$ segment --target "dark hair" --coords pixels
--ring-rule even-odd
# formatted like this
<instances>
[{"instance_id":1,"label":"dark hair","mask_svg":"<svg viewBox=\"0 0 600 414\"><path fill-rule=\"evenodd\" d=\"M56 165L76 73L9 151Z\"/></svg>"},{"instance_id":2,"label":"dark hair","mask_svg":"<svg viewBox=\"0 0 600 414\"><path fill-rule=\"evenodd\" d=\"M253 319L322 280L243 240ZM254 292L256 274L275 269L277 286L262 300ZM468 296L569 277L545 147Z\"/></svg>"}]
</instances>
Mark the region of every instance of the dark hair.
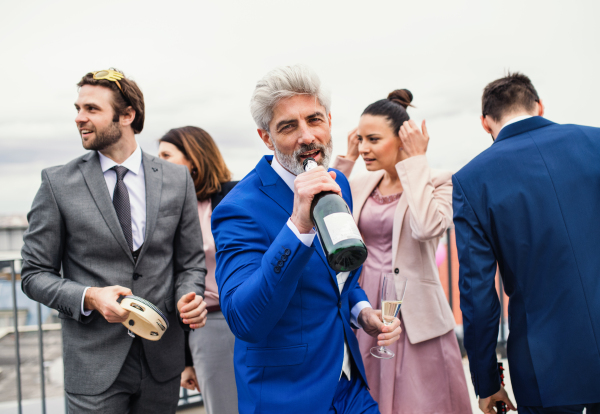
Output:
<instances>
[{"instance_id":1,"label":"dark hair","mask_svg":"<svg viewBox=\"0 0 600 414\"><path fill-rule=\"evenodd\" d=\"M410 118L406 110L409 106L414 107L411 104L413 97L412 93L406 89L398 89L400 90L395 90L388 95L387 99L382 99L371 104L363 111L362 115L366 115L383 116L389 120L394 134L398 135L401 125Z\"/></svg>"},{"instance_id":2,"label":"dark hair","mask_svg":"<svg viewBox=\"0 0 600 414\"><path fill-rule=\"evenodd\" d=\"M483 91L482 100L482 112L483 116L489 116L496 122L500 121L506 114L514 111L523 109L529 112L534 110L537 102L539 102L539 96L530 79L525 75L519 72L509 73L504 77L496 80L488 84Z\"/></svg>"},{"instance_id":3,"label":"dark hair","mask_svg":"<svg viewBox=\"0 0 600 414\"><path fill-rule=\"evenodd\" d=\"M192 164L192 169L191 173L194 183L198 200L205 200L221 190L221 184L231 180L231 174L216 144L211 136L204 130L200 128L192 126L170 129L159 141L173 144L179 149Z\"/></svg>"},{"instance_id":4,"label":"dark hair","mask_svg":"<svg viewBox=\"0 0 600 414\"><path fill-rule=\"evenodd\" d=\"M134 120L131 125L135 134L139 134L143 129L145 117L145 107L143 93L134 81L125 77L119 81L123 91L121 91L115 82L105 79L94 79L92 71L83 77L77 85L80 88L85 85L102 86L112 90L113 96L112 106L115 113L113 118L113 122L117 122L120 115L124 114L126 109L131 106L136 114ZM119 72L124 75L122 72L114 68L109 69Z\"/></svg>"}]
</instances>

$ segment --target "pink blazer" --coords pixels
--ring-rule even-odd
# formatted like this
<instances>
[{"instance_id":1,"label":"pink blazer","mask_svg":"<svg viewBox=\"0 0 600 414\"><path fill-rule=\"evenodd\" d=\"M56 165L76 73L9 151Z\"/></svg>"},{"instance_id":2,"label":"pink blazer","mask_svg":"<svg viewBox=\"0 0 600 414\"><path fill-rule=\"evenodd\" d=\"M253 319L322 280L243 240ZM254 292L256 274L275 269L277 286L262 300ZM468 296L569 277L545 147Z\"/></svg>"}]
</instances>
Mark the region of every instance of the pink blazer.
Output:
<instances>
[{"instance_id":1,"label":"pink blazer","mask_svg":"<svg viewBox=\"0 0 600 414\"><path fill-rule=\"evenodd\" d=\"M415 156L398 163L396 168L404 190L396 208L393 225L392 253L394 274L408 278L407 290L401 309L404 324L403 328L412 344L419 343L442 335L455 328L455 321L439 279L435 256L439 240L452 223L452 172L430 169L426 156ZM385 171L370 172L350 180L352 194L354 219L358 223L363 207L369 196L383 177ZM354 165L352 161L337 156L332 166L349 177Z\"/></svg>"}]
</instances>

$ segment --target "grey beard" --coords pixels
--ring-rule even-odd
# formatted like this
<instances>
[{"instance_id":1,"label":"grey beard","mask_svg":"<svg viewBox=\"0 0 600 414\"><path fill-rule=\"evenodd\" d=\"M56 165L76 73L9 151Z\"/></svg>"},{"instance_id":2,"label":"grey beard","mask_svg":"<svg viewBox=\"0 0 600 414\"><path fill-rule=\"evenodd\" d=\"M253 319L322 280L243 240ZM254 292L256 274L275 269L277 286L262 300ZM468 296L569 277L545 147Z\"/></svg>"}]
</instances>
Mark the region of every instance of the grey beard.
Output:
<instances>
[{"instance_id":1,"label":"grey beard","mask_svg":"<svg viewBox=\"0 0 600 414\"><path fill-rule=\"evenodd\" d=\"M285 154L280 151L274 143L275 152L278 162L287 170L296 175L302 174L304 171L302 158L301 160L300 155L301 154L308 151L317 149L321 151L322 159L318 162L318 165L323 167L327 170L330 162L333 148L332 140L331 139L327 145L321 145L313 143L309 145L303 145L292 154Z\"/></svg>"},{"instance_id":2,"label":"grey beard","mask_svg":"<svg viewBox=\"0 0 600 414\"><path fill-rule=\"evenodd\" d=\"M112 122L110 126L103 130L96 130L96 139L92 142L87 143L83 143L84 149L90 150L101 151L116 143L120 140L122 136L122 132L117 122Z\"/></svg>"}]
</instances>

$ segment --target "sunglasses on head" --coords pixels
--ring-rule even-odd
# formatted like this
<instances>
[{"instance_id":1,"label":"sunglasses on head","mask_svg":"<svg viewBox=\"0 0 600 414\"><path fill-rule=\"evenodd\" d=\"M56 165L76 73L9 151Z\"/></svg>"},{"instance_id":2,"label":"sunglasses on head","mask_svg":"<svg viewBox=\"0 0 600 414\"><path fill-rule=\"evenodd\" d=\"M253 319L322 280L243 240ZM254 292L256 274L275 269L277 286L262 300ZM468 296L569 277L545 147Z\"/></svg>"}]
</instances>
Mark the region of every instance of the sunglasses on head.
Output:
<instances>
[{"instance_id":1,"label":"sunglasses on head","mask_svg":"<svg viewBox=\"0 0 600 414\"><path fill-rule=\"evenodd\" d=\"M93 79L100 80L107 80L115 82L123 94L123 90L119 82L119 81L125 77L122 73L109 69L110 70L104 70L93 72Z\"/></svg>"}]
</instances>

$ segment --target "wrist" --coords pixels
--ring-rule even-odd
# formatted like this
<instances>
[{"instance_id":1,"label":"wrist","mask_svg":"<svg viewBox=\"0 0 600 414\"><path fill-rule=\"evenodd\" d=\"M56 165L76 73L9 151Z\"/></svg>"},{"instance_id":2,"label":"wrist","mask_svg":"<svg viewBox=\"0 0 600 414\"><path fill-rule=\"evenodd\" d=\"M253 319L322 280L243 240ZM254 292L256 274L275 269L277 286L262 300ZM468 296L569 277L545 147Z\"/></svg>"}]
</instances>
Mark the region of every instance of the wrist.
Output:
<instances>
[{"instance_id":1,"label":"wrist","mask_svg":"<svg viewBox=\"0 0 600 414\"><path fill-rule=\"evenodd\" d=\"M293 214L290 219L292 223L296 226L297 229L300 234L307 234L311 231L313 226L311 222L310 224L303 223L303 221L299 219Z\"/></svg>"},{"instance_id":2,"label":"wrist","mask_svg":"<svg viewBox=\"0 0 600 414\"><path fill-rule=\"evenodd\" d=\"M349 153L344 156L339 156L347 160L355 162L358 158L358 154L351 154Z\"/></svg>"},{"instance_id":3,"label":"wrist","mask_svg":"<svg viewBox=\"0 0 600 414\"><path fill-rule=\"evenodd\" d=\"M96 310L95 304L96 302L95 298L97 293L98 288L96 287L91 287L86 291L84 301L84 310Z\"/></svg>"}]
</instances>

